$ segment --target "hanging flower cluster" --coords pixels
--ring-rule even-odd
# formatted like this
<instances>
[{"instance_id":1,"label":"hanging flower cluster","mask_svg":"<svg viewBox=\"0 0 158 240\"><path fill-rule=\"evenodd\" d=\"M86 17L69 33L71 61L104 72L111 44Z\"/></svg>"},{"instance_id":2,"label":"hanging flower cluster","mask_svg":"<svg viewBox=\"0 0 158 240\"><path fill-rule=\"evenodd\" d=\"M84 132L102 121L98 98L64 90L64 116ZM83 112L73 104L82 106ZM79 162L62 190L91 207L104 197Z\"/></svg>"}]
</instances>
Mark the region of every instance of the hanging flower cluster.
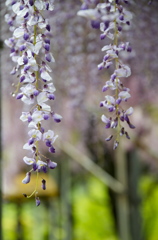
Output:
<instances>
[{"instance_id":1,"label":"hanging flower cluster","mask_svg":"<svg viewBox=\"0 0 158 240\"><path fill-rule=\"evenodd\" d=\"M20 99L27 105L32 105L28 112L23 112L20 118L22 122L27 122L29 130L28 132L29 138L27 143L22 147L29 151L32 155L28 157L26 155L23 159L27 165L32 165L32 169L26 173L26 177L21 181L25 184L30 182L31 175L32 171L37 173L37 180L38 178L38 173L42 171L46 172L48 168L53 169L58 165L42 155L39 149L39 142L43 141L50 152L55 153L54 143L57 137L52 130L46 130L43 126L43 122L51 118L53 118L56 123L60 122L62 117L50 109L49 101L56 99L55 98L54 94L55 88L52 82L52 78L50 75L51 69L49 63L55 62L54 58L50 50L50 41L49 36L50 28L49 21L43 15L44 10L52 11L54 7L51 0L7 0L6 5L11 11L10 13L5 15L5 19L9 25L10 29L13 33L13 36L5 41L6 45L11 48L10 58L17 64L10 73L17 76L19 80L14 95L16 95L16 99ZM40 201L37 195L37 185L34 192L30 196L24 195L26 197L31 197L34 193L37 207L41 202ZM42 188L46 190L46 183L44 179L42 181Z\"/></svg>"},{"instance_id":2,"label":"hanging flower cluster","mask_svg":"<svg viewBox=\"0 0 158 240\"><path fill-rule=\"evenodd\" d=\"M133 108L131 107L126 110L123 107L123 102L126 102L130 97L130 89L125 87L122 82L121 78L126 78L130 76L131 72L130 67L124 64L120 58L121 52L130 52L133 50L128 42L123 42L118 40L124 28L126 28L130 25L130 21L132 18L132 14L124 8L124 4L128 4L128 0L106 0L105 3L99 3L99 1L87 1L85 0L82 5L81 9L78 13L79 16L83 16L91 19L91 24L93 28L100 28L101 33L100 35L100 39L103 40L106 38L110 39L111 42L103 47L102 50L105 54L102 62L98 66L99 70L103 69L107 69L113 66L113 72L109 80L105 84L102 89L103 93L108 91L112 94L105 96L105 100L101 101L100 107L105 107L111 115L110 117L108 116L102 115L101 119L105 124L105 129L112 128L116 128L117 130L113 148L115 149L118 147L120 136L125 135L127 139L130 139L129 135L124 126L122 122L126 122L131 129L136 128L130 123L129 117L133 112ZM105 141L109 141L114 137L111 134ZM90 7L93 6L93 8Z\"/></svg>"}]
</instances>

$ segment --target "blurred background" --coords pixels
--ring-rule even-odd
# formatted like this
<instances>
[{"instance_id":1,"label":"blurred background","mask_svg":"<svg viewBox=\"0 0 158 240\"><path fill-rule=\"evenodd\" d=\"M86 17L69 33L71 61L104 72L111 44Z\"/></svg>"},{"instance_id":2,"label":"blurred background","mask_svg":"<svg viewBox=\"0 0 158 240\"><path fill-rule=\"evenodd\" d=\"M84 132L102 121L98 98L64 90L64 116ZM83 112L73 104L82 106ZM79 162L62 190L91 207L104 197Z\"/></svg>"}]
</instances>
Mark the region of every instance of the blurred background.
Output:
<instances>
[{"instance_id":1,"label":"blurred background","mask_svg":"<svg viewBox=\"0 0 158 240\"><path fill-rule=\"evenodd\" d=\"M56 63L52 65L53 71L53 80L57 90L55 94L56 98L52 105L52 109L63 116L62 122L58 124L50 121L49 126L59 137L56 142L56 154L49 156L44 147L43 152L54 161L58 163L58 167L44 177L47 181L47 191L39 190L39 196L41 200L41 204L37 209L34 198L28 199L23 197L23 193L30 194L34 186L34 178L28 186L21 183L21 182L29 168L24 163L22 159L27 153L22 148L28 138L27 126L19 120L22 111L27 110L21 102L12 97L12 93L15 89L13 85L17 81L16 77L10 75L9 73L14 65L9 58L9 49L3 45L1 57L2 101L2 140L3 156L2 160L3 203L2 226L3 240L126 240L158 240L158 93L158 86L157 82L158 68L158 0L152 0L150 6L148 0L134 1L127 6L133 14L133 18L130 29L122 34L122 41L130 41L133 50L131 54L123 56L123 61L131 67L132 74L129 78L124 80L124 85L131 89L131 98L127 103L127 107L134 106L134 113L131 120L137 128L129 132L131 140L122 139L119 147L116 151L112 151L112 143L104 142L108 134L100 118L102 114L106 114L105 109L99 107L100 102L105 98L102 92L102 87L111 75L111 70L98 71L97 66L102 60L103 56L101 49L107 42L100 40L100 30L91 28L91 22L76 15L82 3L78 0L55 0L55 10L47 15L51 24L51 44ZM11 36L7 24L3 22L6 9L2 2L1 18L2 28L2 41Z\"/></svg>"}]
</instances>

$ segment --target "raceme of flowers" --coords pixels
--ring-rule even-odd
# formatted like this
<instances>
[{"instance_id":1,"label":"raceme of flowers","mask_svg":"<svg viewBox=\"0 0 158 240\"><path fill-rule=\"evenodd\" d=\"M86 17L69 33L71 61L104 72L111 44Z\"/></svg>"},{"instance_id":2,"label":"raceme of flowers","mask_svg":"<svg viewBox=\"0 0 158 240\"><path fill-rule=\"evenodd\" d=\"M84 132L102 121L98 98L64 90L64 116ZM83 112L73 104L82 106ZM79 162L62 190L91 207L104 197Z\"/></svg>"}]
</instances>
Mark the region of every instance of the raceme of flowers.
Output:
<instances>
[{"instance_id":1,"label":"raceme of flowers","mask_svg":"<svg viewBox=\"0 0 158 240\"><path fill-rule=\"evenodd\" d=\"M33 195L35 195L36 206L40 206L40 200L37 194L38 176L40 172L47 172L47 169L54 169L57 165L57 163L53 162L42 154L39 149L39 142L43 141L50 153L55 153L54 142L58 136L51 130L43 128L43 121L47 121L52 118L53 118L56 123L60 122L62 117L58 114L51 110L49 102L55 99L54 92L56 90L52 82L52 78L50 74L51 70L49 63L55 62L54 58L50 50L50 44L49 33L51 29L48 19L44 18L43 14L44 10L52 11L54 7L51 0L16 0L18 1L7 0L6 5L10 11L10 13L5 15L5 19L9 25L10 29L13 33L13 36L5 41L6 45L11 48L10 58L17 64L10 73L15 75L19 78L14 95L16 95L16 99L20 99L27 105L31 106L29 111L23 112L20 117L21 121L28 123L28 142L22 147L31 153L31 157L25 156L23 159L26 164L31 166L31 170L26 173L26 177L21 181L25 184L30 182L32 172L36 172L37 176L37 181L35 189L32 194L28 196L25 193L24 196L29 198ZM43 178L42 183L42 189L46 190L46 182Z\"/></svg>"},{"instance_id":2,"label":"raceme of flowers","mask_svg":"<svg viewBox=\"0 0 158 240\"><path fill-rule=\"evenodd\" d=\"M87 1L85 0L82 5L78 15L91 19L91 24L93 28L100 28L101 33L100 35L100 39L103 40L106 38L110 39L110 44L104 46L102 50L105 54L102 62L98 66L98 70L107 69L113 66L113 73L103 87L101 91L112 93L106 95L104 100L100 102L100 107L105 107L108 111L110 116L102 115L101 119L105 124L106 129L113 128L117 129L113 149L118 148L120 136L126 136L127 139L130 139L129 135L124 126L123 122L126 122L131 129L135 128L133 124L131 124L129 117L133 112L132 106L125 110L123 107L123 102L125 102L131 97L130 93L130 89L124 86L121 79L129 77L131 73L130 67L124 64L120 57L122 51L129 53L133 50L128 42L119 41L119 37L120 37L124 29L128 28L129 25L132 18L132 14L125 9L124 5L129 3L127 0L108 0L103 3L98 3L98 1ZM110 141L115 135L111 135L104 140Z\"/></svg>"}]
</instances>

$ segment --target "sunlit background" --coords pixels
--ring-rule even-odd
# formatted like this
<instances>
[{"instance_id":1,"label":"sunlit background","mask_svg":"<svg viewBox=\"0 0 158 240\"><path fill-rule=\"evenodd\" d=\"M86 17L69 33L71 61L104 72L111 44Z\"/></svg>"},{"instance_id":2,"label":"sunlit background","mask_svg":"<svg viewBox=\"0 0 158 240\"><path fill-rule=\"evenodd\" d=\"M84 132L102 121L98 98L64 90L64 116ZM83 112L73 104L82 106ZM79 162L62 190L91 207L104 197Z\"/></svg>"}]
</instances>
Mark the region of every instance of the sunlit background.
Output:
<instances>
[{"instance_id":1,"label":"sunlit background","mask_svg":"<svg viewBox=\"0 0 158 240\"><path fill-rule=\"evenodd\" d=\"M34 177L28 185L21 184L25 174L28 169L22 160L26 153L22 148L28 138L26 125L19 120L21 112L26 109L21 102L12 97L12 93L16 87L12 84L18 80L8 74L14 66L9 57L9 50L3 45L1 67L2 91L3 169L3 240L128 240L158 240L158 93L158 0L153 0L149 6L148 0L135 1L128 6L133 15L130 29L124 33L122 40L130 41L133 51L127 56L123 56L124 60L132 69L132 75L124 81L125 86L131 89L131 97L127 103L128 107L133 106L135 111L132 117L132 122L137 128L129 131L131 141L123 138L117 151L113 151L111 143L104 142L108 134L100 118L102 114L106 114L105 109L99 107L99 103L105 98L101 88L110 76L111 70L98 71L97 66L102 60L103 56L101 48L107 43L100 40L100 30L93 29L89 21L76 15L82 3L78 0L55 0L55 10L48 15L51 23L51 44L56 63L52 65L53 71L53 79L56 89L56 99L53 103L53 109L63 116L62 122L57 124L52 121L49 126L60 136L56 142L56 154L52 156L45 152L45 154L59 164L57 168L48 172L44 177L47 181L47 191L40 190L39 183L39 196L42 204L36 208L34 196L30 199L24 198L23 193L30 194L34 189ZM10 34L7 24L3 22L6 10L2 3L2 40L9 38ZM43 152L47 150L43 147Z\"/></svg>"}]
</instances>

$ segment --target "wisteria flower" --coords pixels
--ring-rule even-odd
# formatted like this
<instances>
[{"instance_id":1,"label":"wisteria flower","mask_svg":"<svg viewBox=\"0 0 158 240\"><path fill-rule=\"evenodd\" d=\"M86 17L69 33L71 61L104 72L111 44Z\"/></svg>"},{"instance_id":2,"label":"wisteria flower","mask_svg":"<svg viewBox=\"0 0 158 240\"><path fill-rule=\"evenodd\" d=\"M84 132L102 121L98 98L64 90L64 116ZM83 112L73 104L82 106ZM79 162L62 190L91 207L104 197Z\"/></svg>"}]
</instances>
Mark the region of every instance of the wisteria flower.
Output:
<instances>
[{"instance_id":1,"label":"wisteria flower","mask_svg":"<svg viewBox=\"0 0 158 240\"><path fill-rule=\"evenodd\" d=\"M131 90L123 86L122 78L126 78L131 75L131 71L130 67L124 64L121 59L121 52L125 51L129 53L133 50L132 49L129 42L124 42L120 41L120 37L124 29L128 29L128 27L132 18L132 14L126 10L125 5L129 1L121 1L108 0L103 3L98 3L96 0L93 4L94 8L92 9L90 8L91 2L84 0L82 5L82 7L84 3L86 7L81 9L78 13L79 16L83 16L91 20L92 27L96 28L100 28L101 33L99 38L103 41L106 37L110 39L108 44L102 47L102 52L105 52L102 62L98 64L98 70L113 68L111 76L105 83L102 89L102 92L108 92L104 100L100 102L100 107L104 107L113 115L108 116L103 114L101 118L105 124L105 128L109 128L116 129L116 135L113 148L115 149L118 147L119 143L120 136L125 135L127 139L130 139L128 133L125 129L126 126L122 126L122 122L126 122L130 128L134 128L134 125L130 123L129 117L133 112L133 108L131 107L125 110L121 102L127 102L131 96L129 92ZM106 138L106 141L109 141L114 138L113 134Z\"/></svg>"},{"instance_id":2,"label":"wisteria flower","mask_svg":"<svg viewBox=\"0 0 158 240\"><path fill-rule=\"evenodd\" d=\"M26 175L26 176L22 181L22 183L26 184L30 182L31 174L31 172L27 172Z\"/></svg>"},{"instance_id":3,"label":"wisteria flower","mask_svg":"<svg viewBox=\"0 0 158 240\"><path fill-rule=\"evenodd\" d=\"M23 149L30 151L31 157L24 156L23 161L28 165L32 165L32 170L38 172L42 171L46 172L47 167L53 170L56 166L55 162L45 161L46 157L40 152L39 142L44 141L50 152L54 153L55 149L53 145L57 137L52 130L46 129L42 126L43 122L52 118L53 117L56 122L60 122L62 117L52 111L52 106L50 106L51 100L55 100L54 92L56 90L52 82L52 77L50 73L52 72L51 68L48 64L54 63L55 60L51 51L49 35L51 28L48 19L44 17L43 11L51 11L55 8L52 0L33 0L15 1L7 0L6 5L11 12L5 15L5 19L9 25L9 27L13 34L13 36L5 40L6 45L11 48L10 56L12 60L16 65L11 72L12 75L16 75L19 80L15 91L16 99L20 100L27 105L31 105L30 110L21 113L20 120L28 124L29 129L28 134L30 138L26 144L24 144ZM35 193L36 206L40 204L36 189L30 196L24 195L26 197L30 197ZM31 172L28 172L22 182L27 184L30 180Z\"/></svg>"},{"instance_id":4,"label":"wisteria flower","mask_svg":"<svg viewBox=\"0 0 158 240\"><path fill-rule=\"evenodd\" d=\"M51 130L49 130L43 134L43 141L45 141L47 147L52 147L52 145L55 141L58 136L59 135L54 136L54 132Z\"/></svg>"}]
</instances>

